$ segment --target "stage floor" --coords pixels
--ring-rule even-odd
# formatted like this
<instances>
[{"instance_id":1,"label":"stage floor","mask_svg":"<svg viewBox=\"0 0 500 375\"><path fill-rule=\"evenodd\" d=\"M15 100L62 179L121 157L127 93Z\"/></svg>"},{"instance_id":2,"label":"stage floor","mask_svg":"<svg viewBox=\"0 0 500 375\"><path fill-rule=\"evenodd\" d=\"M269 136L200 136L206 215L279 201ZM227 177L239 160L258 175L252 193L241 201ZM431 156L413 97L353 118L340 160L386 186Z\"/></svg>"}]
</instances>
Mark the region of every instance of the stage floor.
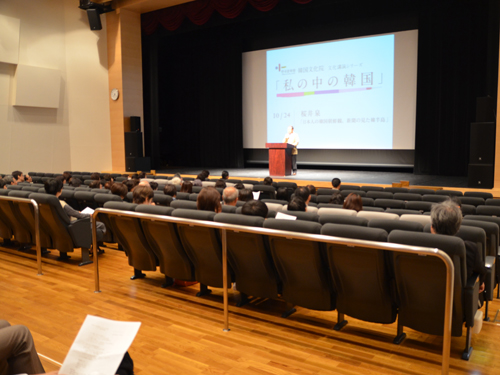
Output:
<instances>
[{"instance_id":1,"label":"stage floor","mask_svg":"<svg viewBox=\"0 0 500 375\"><path fill-rule=\"evenodd\" d=\"M394 172L366 171L332 170L308 169L299 169L296 176L279 177L279 179L309 181L330 181L335 177L340 178L343 183L367 184L378 184L389 185L400 180L409 181L411 186L434 186L463 188L467 188L467 176L461 176L416 175L412 173ZM264 168L243 168L239 169L226 169L229 173L230 178L266 178L269 174L268 169ZM196 175L204 169L208 169L212 176L220 176L223 169L207 168L202 167L198 168L173 168L161 170L157 170L157 173L164 173L168 174L177 173L192 175Z\"/></svg>"}]
</instances>

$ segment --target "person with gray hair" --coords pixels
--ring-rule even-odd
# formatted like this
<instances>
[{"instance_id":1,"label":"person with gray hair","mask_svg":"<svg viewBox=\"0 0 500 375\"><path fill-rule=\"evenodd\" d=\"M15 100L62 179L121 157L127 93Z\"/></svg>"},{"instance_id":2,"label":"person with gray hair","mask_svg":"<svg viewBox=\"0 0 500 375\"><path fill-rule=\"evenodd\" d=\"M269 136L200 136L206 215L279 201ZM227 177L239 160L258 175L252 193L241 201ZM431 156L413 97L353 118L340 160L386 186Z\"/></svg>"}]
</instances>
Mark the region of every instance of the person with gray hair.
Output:
<instances>
[{"instance_id":1,"label":"person with gray hair","mask_svg":"<svg viewBox=\"0 0 500 375\"><path fill-rule=\"evenodd\" d=\"M5 176L4 176L3 180L5 181L6 185L15 185L17 184L14 179L12 175L7 175Z\"/></svg>"},{"instance_id":2,"label":"person with gray hair","mask_svg":"<svg viewBox=\"0 0 500 375\"><path fill-rule=\"evenodd\" d=\"M454 236L459 231L462 221L462 213L460 208L452 200L448 200L441 203L434 204L431 209L431 233L435 234L448 235ZM483 292L485 287L484 280L486 273L484 262L475 243L470 241L464 241L466 250L467 278L471 277L474 272L480 276L480 286L479 293Z\"/></svg>"},{"instance_id":3,"label":"person with gray hair","mask_svg":"<svg viewBox=\"0 0 500 375\"><path fill-rule=\"evenodd\" d=\"M228 187L223 190L223 200L225 205L234 206L237 204L239 191L234 187Z\"/></svg>"}]
</instances>

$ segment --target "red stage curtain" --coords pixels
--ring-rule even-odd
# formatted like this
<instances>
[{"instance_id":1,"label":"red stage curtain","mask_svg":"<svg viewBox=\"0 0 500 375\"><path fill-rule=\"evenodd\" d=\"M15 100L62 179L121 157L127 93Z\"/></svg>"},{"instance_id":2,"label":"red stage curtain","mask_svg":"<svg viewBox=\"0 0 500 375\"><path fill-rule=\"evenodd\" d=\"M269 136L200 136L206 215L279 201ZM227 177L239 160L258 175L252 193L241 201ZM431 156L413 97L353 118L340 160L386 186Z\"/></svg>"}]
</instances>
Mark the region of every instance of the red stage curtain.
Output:
<instances>
[{"instance_id":1,"label":"red stage curtain","mask_svg":"<svg viewBox=\"0 0 500 375\"><path fill-rule=\"evenodd\" d=\"M215 10L223 16L227 18L234 18L241 14L248 2L255 8L260 11L269 11L275 7L280 0L196 0L196 1L144 14L142 17L142 30L147 35L154 33L160 24L166 29L172 31L177 29L182 23L186 17L192 22L197 25L202 25L209 20ZM306 4L313 0L291 0L299 4Z\"/></svg>"}]
</instances>

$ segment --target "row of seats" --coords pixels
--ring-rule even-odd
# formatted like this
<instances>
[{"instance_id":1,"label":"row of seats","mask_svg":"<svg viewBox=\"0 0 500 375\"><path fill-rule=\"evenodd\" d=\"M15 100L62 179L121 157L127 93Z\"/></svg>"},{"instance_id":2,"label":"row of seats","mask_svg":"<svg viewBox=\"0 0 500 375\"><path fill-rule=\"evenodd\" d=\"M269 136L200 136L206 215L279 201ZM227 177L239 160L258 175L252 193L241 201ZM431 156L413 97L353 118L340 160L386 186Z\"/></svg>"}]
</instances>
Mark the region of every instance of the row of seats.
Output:
<instances>
[{"instance_id":1,"label":"row of seats","mask_svg":"<svg viewBox=\"0 0 500 375\"><path fill-rule=\"evenodd\" d=\"M344 314L366 321L387 324L394 322L398 318L398 333L405 326L430 334L442 335L443 329L445 267L436 259L378 249L369 243L343 244L341 238L336 244L325 244L310 240L295 240L270 234L247 233L241 230L230 230L226 233L229 265L228 286L234 281L242 295L240 304L245 302L247 296L270 298L282 298L290 304L312 309L328 311L337 310L339 317L336 328L341 329L346 323ZM291 221L232 214L113 202L107 202L104 207L114 211L98 212L98 219L108 222L114 234L127 253L129 263L134 269L135 278L144 276L141 271L155 271L158 265L166 278L165 286L171 284L173 279L201 282L199 296L208 293L208 286L222 287L222 240L219 230L204 226L197 226L195 222L183 223L164 222L158 218L167 216L287 231L295 233L323 234L329 236L439 248L449 254L455 266L455 286L452 335L461 337L464 320L467 328L466 356L470 355L470 330L477 307L478 293L477 278L465 279L466 264L464 243L460 238L423 233L421 223L407 223L418 232L393 228L389 232L375 226L375 219L369 221L367 226L312 222L301 220ZM462 235L484 245L484 231L464 227ZM134 212L152 214L152 217L134 216ZM404 335L399 335L394 341L399 343ZM294 310L283 312L287 317ZM122 211L129 211L126 217Z\"/></svg>"}]
</instances>

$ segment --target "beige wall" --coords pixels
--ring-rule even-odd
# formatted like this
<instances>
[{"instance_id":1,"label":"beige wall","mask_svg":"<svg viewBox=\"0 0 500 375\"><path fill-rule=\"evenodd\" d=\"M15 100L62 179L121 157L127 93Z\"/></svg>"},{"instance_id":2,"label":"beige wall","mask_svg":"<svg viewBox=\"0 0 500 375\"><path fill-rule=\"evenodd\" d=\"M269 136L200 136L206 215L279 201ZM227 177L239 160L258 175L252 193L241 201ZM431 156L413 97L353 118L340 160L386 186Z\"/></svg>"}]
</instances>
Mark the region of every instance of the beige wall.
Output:
<instances>
[{"instance_id":1,"label":"beige wall","mask_svg":"<svg viewBox=\"0 0 500 375\"><path fill-rule=\"evenodd\" d=\"M23 107L12 107L11 102L11 92L16 65L0 63L0 137L2 146L0 148L0 173L9 173L16 169L27 171L61 172L65 170L110 170L111 163L105 18L102 17L103 31L90 31L85 13L77 8L78 2L73 0L1 0L0 5L0 14L21 19L19 64L29 65L61 70L61 88L59 109Z\"/></svg>"}]
</instances>

